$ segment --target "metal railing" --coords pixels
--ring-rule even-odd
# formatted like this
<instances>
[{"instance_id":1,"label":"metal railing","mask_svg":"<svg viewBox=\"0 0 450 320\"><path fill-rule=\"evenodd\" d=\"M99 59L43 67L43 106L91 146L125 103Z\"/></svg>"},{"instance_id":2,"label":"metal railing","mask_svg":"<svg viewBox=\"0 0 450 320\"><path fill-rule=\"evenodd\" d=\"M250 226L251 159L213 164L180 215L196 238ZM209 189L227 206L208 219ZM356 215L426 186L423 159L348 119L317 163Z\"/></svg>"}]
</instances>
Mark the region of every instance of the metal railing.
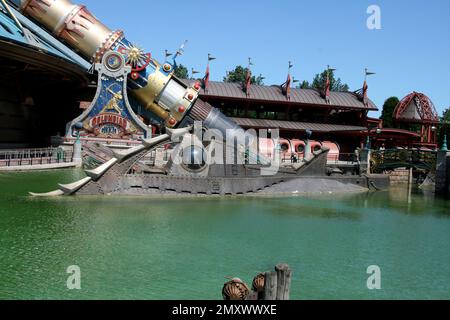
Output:
<instances>
[{"instance_id":1,"label":"metal railing","mask_svg":"<svg viewBox=\"0 0 450 320\"><path fill-rule=\"evenodd\" d=\"M358 155L354 153L338 153L340 154L332 155L328 155L327 162L329 164L334 164L338 165L341 164L345 164L350 165L359 163Z\"/></svg>"},{"instance_id":2,"label":"metal railing","mask_svg":"<svg viewBox=\"0 0 450 320\"><path fill-rule=\"evenodd\" d=\"M40 149L31 149L9 150L0 151L0 167L30 166L38 165L42 165L64 163L69 163L73 162L73 151L67 151L61 148L42 148Z\"/></svg>"},{"instance_id":3,"label":"metal railing","mask_svg":"<svg viewBox=\"0 0 450 320\"><path fill-rule=\"evenodd\" d=\"M110 139L98 138L84 137L79 140L81 140L83 144L91 142L101 143L108 146L111 145L115 146L130 147L141 145L142 143L141 141L133 140L128 140ZM75 138L64 138L65 143L75 143L77 139Z\"/></svg>"},{"instance_id":4,"label":"metal railing","mask_svg":"<svg viewBox=\"0 0 450 320\"><path fill-rule=\"evenodd\" d=\"M436 167L437 156L437 152L432 150L408 149L391 149L385 150L372 151L371 157L372 167L374 171L380 170L393 169L402 167L429 170L433 171Z\"/></svg>"}]
</instances>

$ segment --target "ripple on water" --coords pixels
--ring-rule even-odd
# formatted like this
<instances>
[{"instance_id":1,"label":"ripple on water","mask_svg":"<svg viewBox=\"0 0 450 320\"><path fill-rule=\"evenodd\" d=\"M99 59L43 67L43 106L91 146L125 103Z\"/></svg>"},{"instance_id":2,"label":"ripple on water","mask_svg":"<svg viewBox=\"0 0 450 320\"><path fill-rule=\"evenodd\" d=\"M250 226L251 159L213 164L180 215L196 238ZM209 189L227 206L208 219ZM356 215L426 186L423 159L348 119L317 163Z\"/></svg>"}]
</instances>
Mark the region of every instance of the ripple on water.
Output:
<instances>
[{"instance_id":1,"label":"ripple on water","mask_svg":"<svg viewBox=\"0 0 450 320\"><path fill-rule=\"evenodd\" d=\"M256 273L270 269L278 262L288 262L294 270L292 293L293 299L385 299L412 299L447 298L450 291L450 207L449 202L399 190L375 193L265 198L226 197L202 198L91 197L33 199L26 196L28 191L49 191L60 182L69 182L81 176L80 171L66 171L20 174L0 174L0 299L220 299L225 276L240 277L249 283ZM365 287L367 266L378 264L383 272L383 291L373 293ZM66 268L71 265L80 265L82 272L82 291L71 292L66 289Z\"/></svg>"}]
</instances>

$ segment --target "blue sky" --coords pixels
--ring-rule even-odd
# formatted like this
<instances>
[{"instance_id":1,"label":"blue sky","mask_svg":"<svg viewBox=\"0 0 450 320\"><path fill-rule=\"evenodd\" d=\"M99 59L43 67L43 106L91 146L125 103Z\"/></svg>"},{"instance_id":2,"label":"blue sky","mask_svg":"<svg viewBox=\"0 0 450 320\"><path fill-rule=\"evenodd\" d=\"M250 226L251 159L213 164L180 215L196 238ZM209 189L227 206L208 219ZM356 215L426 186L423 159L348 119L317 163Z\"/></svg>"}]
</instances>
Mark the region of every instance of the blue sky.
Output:
<instances>
[{"instance_id":1,"label":"blue sky","mask_svg":"<svg viewBox=\"0 0 450 320\"><path fill-rule=\"evenodd\" d=\"M351 90L362 88L364 68L368 68L378 74L369 78L369 96L381 108L385 99L394 95L400 98L413 91L423 92L431 98L440 114L445 108L450 106L450 85L448 79L450 75L450 1L446 0L352 0L297 1L293 0L231 0L223 1L201 0L195 1L131 0L127 2L122 0L75 0L87 5L94 14L112 29L121 29L125 31L129 40L147 49L158 60L163 60L164 49L175 51L184 40L189 40L185 54L177 61L204 73L208 52L218 58L211 66L211 79L221 81L227 70L232 70L238 64L246 65L248 57L252 57L254 64L253 73L264 75L266 84L281 84L286 80L288 61L293 61L294 65L292 72L295 79L310 80L329 64L338 69L337 76L350 85ZM368 5L377 4L381 9L382 30L369 30L366 25Z\"/></svg>"}]
</instances>

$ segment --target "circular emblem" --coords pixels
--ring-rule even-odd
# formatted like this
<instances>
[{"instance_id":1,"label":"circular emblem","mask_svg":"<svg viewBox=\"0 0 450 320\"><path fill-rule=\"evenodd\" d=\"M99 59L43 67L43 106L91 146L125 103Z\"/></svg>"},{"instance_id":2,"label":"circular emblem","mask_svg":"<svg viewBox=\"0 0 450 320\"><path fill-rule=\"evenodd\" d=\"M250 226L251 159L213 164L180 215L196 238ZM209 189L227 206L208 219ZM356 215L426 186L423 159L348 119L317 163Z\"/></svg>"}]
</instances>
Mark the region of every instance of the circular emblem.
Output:
<instances>
[{"instance_id":1,"label":"circular emblem","mask_svg":"<svg viewBox=\"0 0 450 320\"><path fill-rule=\"evenodd\" d=\"M172 65L168 64L169 63L165 63L163 66L163 70L166 72L170 72L172 69Z\"/></svg>"},{"instance_id":2,"label":"circular emblem","mask_svg":"<svg viewBox=\"0 0 450 320\"><path fill-rule=\"evenodd\" d=\"M105 64L108 70L112 71L116 71L123 67L124 63L124 61L121 55L117 53L113 52L109 53L108 53L105 58Z\"/></svg>"}]
</instances>

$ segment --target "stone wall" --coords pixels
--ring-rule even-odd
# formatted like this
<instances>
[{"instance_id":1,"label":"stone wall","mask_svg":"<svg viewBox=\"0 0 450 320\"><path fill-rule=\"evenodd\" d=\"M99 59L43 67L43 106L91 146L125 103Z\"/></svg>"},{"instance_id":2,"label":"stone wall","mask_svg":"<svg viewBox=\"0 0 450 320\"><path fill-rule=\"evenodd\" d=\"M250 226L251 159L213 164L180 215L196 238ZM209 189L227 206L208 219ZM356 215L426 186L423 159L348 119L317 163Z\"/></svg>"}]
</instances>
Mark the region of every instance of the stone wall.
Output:
<instances>
[{"instance_id":1,"label":"stone wall","mask_svg":"<svg viewBox=\"0 0 450 320\"><path fill-rule=\"evenodd\" d=\"M436 177L436 192L437 194L449 196L450 192L449 187L450 189L450 152L439 151L438 154L437 164Z\"/></svg>"},{"instance_id":2,"label":"stone wall","mask_svg":"<svg viewBox=\"0 0 450 320\"><path fill-rule=\"evenodd\" d=\"M408 169L397 169L395 170L389 174L390 182L392 185L399 184L408 184L409 182L409 178L410 170Z\"/></svg>"}]
</instances>

